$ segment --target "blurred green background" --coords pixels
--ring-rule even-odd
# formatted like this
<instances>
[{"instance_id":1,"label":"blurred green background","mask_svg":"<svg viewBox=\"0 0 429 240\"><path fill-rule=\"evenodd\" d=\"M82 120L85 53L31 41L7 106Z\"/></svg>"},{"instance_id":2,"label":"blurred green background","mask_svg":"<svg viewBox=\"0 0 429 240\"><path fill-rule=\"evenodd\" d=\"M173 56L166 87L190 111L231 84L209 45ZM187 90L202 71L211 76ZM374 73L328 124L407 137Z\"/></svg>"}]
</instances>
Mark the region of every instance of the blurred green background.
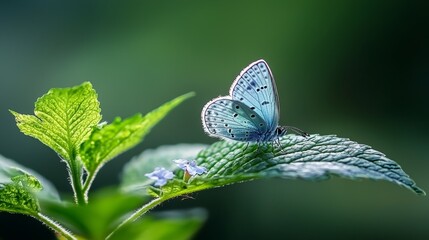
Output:
<instances>
[{"instance_id":1,"label":"blurred green background","mask_svg":"<svg viewBox=\"0 0 429 240\"><path fill-rule=\"evenodd\" d=\"M429 107L429 33L427 1L126 1L43 1L0 1L0 131L4 139L0 143L1 154L43 174L63 193L70 194L65 164L60 162L55 153L37 141L20 133L8 108L23 113L32 113L36 99L53 87L70 87L90 80L98 92L104 121L112 121L115 116L127 117L137 112L144 113L185 92L195 91L197 96L184 103L157 126L143 143L104 166L94 184L94 189L117 184L121 167L133 156L148 148L177 143L211 143L217 140L204 135L200 120L200 111L206 102L220 95L226 95L233 80L242 69L253 61L262 58L269 63L276 79L281 102L281 124L296 126L310 133L335 134L372 146L400 164L424 190L429 191ZM335 178L325 182L284 181L280 180L258 181L201 192L192 196L196 199L176 199L165 204L159 209L182 209L200 206L209 210L209 219L195 239L429 239L429 200L390 183L369 181L352 181ZM0 213L0 239L15 239L29 235L31 239L53 239L52 233L33 219L23 216Z\"/></svg>"}]
</instances>

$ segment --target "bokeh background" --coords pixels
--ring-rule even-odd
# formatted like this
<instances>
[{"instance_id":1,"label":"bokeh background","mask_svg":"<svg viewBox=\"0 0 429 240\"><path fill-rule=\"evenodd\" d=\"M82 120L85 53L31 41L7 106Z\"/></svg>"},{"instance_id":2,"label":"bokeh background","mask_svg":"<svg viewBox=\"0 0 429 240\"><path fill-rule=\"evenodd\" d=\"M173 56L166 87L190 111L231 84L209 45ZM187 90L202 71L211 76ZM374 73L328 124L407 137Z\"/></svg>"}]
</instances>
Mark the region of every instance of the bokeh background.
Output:
<instances>
[{"instance_id":1,"label":"bokeh background","mask_svg":"<svg viewBox=\"0 0 429 240\"><path fill-rule=\"evenodd\" d=\"M71 194L64 163L59 161L55 153L37 141L20 133L8 108L23 113L32 113L35 99L54 87L70 87L90 80L98 92L104 120L112 121L115 116L126 117L138 112L145 113L174 97L193 90L198 95L176 109L152 131L143 143L109 163L103 168L94 184L94 189L118 184L120 169L131 158L145 149L167 144L186 143L212 143L216 140L205 135L201 127L200 112L206 102L219 95L226 95L234 77L250 63L262 57L269 63L276 79L281 102L281 123L298 127L310 133L333 134L373 146L400 164L423 189L429 192L429 110L428 106L429 72L428 4L424 1L233 1L226 0L213 1L60 1L42 0L38 1L0 1L0 129L3 139L0 143L0 153L46 176L64 194ZM165 204L159 209L183 209L202 206L209 211L209 219L194 239L429 239L429 200L391 183L370 181L352 181L335 178L328 181L316 182L272 180L250 182L193 194L194 199L176 199ZM0 213L0 239L53 239L52 233L37 221L24 216Z\"/></svg>"}]
</instances>

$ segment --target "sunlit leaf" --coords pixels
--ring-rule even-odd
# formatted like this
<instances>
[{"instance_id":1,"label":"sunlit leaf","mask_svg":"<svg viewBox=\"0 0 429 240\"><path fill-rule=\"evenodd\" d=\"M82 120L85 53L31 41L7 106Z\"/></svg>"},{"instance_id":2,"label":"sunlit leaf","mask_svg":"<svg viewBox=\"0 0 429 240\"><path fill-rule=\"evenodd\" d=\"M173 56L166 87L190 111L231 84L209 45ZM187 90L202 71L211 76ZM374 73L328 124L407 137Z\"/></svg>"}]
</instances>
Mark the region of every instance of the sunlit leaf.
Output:
<instances>
[{"instance_id":1,"label":"sunlit leaf","mask_svg":"<svg viewBox=\"0 0 429 240\"><path fill-rule=\"evenodd\" d=\"M0 211L4 211L12 213L20 213L34 216L40 210L38 194L43 188L42 183L34 176L16 163L1 156L0 157ZM44 194L45 197L50 196L55 201L57 194L56 192L51 192L49 188Z\"/></svg>"},{"instance_id":2,"label":"sunlit leaf","mask_svg":"<svg viewBox=\"0 0 429 240\"><path fill-rule=\"evenodd\" d=\"M15 162L0 155L0 172L4 173L0 175L0 183L10 182L13 174L7 173L13 169L18 169L23 172L27 173L29 175L34 176L40 184L44 187L36 193L38 198L48 199L51 201L59 201L59 195L53 184L42 176L34 171L23 166Z\"/></svg>"},{"instance_id":3,"label":"sunlit leaf","mask_svg":"<svg viewBox=\"0 0 429 240\"><path fill-rule=\"evenodd\" d=\"M88 140L82 144L80 151L80 155L86 169L91 173L96 172L102 165L116 156L133 147L142 141L145 135L149 133L153 126L157 124L161 120L173 109L185 100L194 95L192 92L178 97L164 104L158 108L143 116L140 113L134 116L123 120L117 118L110 124L108 124L98 129L95 129Z\"/></svg>"},{"instance_id":4,"label":"sunlit leaf","mask_svg":"<svg viewBox=\"0 0 429 240\"><path fill-rule=\"evenodd\" d=\"M19 129L25 134L37 139L57 152L63 159L68 160L74 159L75 156L81 143L88 138L93 129L101 119L99 103L97 99L97 94L89 82L82 83L82 85L70 88L55 88L50 90L44 95L37 100L35 104L34 115L28 115L22 114L12 111L11 112L15 117Z\"/></svg>"}]
</instances>

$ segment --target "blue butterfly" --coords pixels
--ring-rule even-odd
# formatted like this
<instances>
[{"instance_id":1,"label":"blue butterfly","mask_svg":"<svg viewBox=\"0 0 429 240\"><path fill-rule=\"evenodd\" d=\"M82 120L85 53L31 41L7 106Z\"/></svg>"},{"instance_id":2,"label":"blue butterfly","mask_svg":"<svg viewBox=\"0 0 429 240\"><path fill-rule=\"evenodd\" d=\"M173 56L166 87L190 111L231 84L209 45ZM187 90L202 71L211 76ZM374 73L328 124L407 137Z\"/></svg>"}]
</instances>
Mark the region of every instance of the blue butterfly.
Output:
<instances>
[{"instance_id":1,"label":"blue butterfly","mask_svg":"<svg viewBox=\"0 0 429 240\"><path fill-rule=\"evenodd\" d=\"M279 105L279 99L274 79L268 64L262 59L252 63L242 71L234 81L229 92L230 95L216 98L206 104L203 109L201 114L204 130L211 136L223 139L229 139L237 141L262 143L267 142L279 141L280 137L284 136L289 129L303 136L308 136L308 134L294 127L278 125L280 112Z\"/></svg>"}]
</instances>

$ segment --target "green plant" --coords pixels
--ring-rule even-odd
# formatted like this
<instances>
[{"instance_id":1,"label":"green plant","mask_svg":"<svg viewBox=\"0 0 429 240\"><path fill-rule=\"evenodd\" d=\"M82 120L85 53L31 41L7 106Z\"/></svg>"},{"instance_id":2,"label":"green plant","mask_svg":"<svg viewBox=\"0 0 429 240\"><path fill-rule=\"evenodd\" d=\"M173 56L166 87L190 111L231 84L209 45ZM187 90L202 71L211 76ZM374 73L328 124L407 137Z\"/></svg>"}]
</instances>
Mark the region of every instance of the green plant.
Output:
<instances>
[{"instance_id":1,"label":"green plant","mask_svg":"<svg viewBox=\"0 0 429 240\"><path fill-rule=\"evenodd\" d=\"M332 175L353 179L364 178L389 181L405 187L418 194L425 194L402 169L399 165L371 147L331 135L327 136L313 135L307 137L287 135L280 139L281 147L271 144L250 145L246 143L219 141L209 146L198 144L181 144L170 146L162 146L155 150L144 152L126 165L123 171L121 185L115 188L99 192L89 198L89 192L94 179L103 165L118 155L140 143L149 132L166 114L193 94L189 93L176 98L145 115L137 114L126 119L116 118L111 124L101 123L101 112L95 91L89 82L76 87L51 90L36 101L34 115L26 115L11 111L15 118L19 129L25 134L37 139L55 151L68 168L69 176L74 195L74 201L61 200L54 187L42 177L12 161L0 157L0 211L29 215L41 221L55 231L60 239L162 239L174 237L174 239L188 239L197 231L206 217L204 211L200 209L177 213L144 214L168 199L202 190L234 183L264 178L304 179L311 180L324 179ZM198 167L198 174L192 173L173 161L179 159L196 160L191 167ZM149 176L158 167L170 174L158 176L164 180L155 185ZM93 221L93 216L97 216L97 221Z\"/></svg>"}]
</instances>

